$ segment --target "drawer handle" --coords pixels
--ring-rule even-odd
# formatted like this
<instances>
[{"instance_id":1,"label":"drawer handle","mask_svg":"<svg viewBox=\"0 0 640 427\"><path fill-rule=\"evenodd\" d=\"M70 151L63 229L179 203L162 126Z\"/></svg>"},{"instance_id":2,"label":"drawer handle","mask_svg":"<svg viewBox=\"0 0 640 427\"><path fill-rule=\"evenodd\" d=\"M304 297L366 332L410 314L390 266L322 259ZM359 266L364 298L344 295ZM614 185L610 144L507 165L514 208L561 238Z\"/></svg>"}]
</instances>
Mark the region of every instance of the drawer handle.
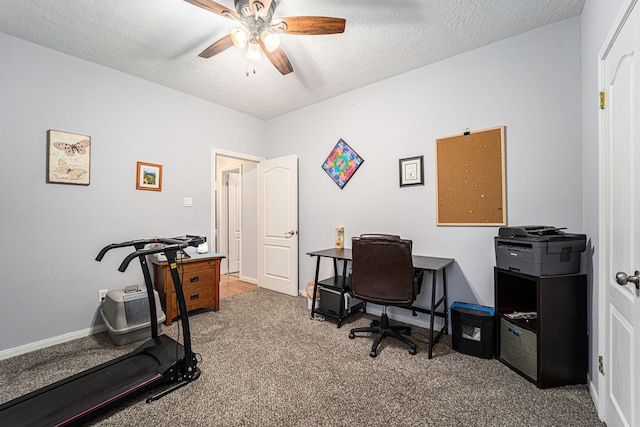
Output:
<instances>
[{"instance_id":1,"label":"drawer handle","mask_svg":"<svg viewBox=\"0 0 640 427\"><path fill-rule=\"evenodd\" d=\"M199 280L199 276L194 276L190 278L190 282L192 283L194 282L198 282Z\"/></svg>"},{"instance_id":2,"label":"drawer handle","mask_svg":"<svg viewBox=\"0 0 640 427\"><path fill-rule=\"evenodd\" d=\"M199 299L199 294L193 294L190 296L190 300L195 300Z\"/></svg>"},{"instance_id":3,"label":"drawer handle","mask_svg":"<svg viewBox=\"0 0 640 427\"><path fill-rule=\"evenodd\" d=\"M521 335L520 332L516 331L511 328L509 328L509 332L518 337L522 336Z\"/></svg>"}]
</instances>

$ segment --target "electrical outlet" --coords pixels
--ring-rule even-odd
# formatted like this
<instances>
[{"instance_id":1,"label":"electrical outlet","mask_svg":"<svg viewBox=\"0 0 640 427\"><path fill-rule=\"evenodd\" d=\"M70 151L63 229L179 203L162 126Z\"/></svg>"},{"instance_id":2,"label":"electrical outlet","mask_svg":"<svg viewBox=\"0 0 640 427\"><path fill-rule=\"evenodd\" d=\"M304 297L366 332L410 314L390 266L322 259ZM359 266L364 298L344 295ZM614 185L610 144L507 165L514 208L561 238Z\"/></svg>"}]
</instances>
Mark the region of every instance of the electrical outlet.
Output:
<instances>
[{"instance_id":1,"label":"electrical outlet","mask_svg":"<svg viewBox=\"0 0 640 427\"><path fill-rule=\"evenodd\" d=\"M101 303L106 299L106 294L107 296L108 289L103 289L98 291L98 302Z\"/></svg>"}]
</instances>

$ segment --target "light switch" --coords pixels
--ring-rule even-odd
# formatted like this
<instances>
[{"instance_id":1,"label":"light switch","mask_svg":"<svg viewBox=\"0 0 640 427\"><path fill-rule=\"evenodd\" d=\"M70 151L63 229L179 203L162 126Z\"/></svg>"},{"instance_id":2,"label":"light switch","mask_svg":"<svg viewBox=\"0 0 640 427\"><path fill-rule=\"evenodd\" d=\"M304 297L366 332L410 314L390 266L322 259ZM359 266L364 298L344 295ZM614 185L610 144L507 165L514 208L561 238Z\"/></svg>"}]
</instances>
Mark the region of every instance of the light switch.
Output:
<instances>
[{"instance_id":1,"label":"light switch","mask_svg":"<svg viewBox=\"0 0 640 427\"><path fill-rule=\"evenodd\" d=\"M192 198L190 197L184 197L183 200L183 207L192 207L193 205Z\"/></svg>"}]
</instances>

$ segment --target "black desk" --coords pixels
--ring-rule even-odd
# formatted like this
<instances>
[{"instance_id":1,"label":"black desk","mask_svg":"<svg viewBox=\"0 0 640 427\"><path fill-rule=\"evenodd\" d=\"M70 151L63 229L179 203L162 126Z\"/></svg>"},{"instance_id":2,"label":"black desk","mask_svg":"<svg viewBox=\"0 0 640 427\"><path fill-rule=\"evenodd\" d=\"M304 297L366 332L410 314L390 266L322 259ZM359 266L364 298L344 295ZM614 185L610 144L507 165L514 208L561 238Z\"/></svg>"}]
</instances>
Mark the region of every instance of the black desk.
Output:
<instances>
[{"instance_id":1,"label":"black desk","mask_svg":"<svg viewBox=\"0 0 640 427\"><path fill-rule=\"evenodd\" d=\"M441 336L447 333L448 327L448 311L447 298L446 267L454 263L454 259L412 255L414 269L431 273L432 278L431 295L431 303L429 309L413 306L407 308L413 311L425 313L430 315L429 341L429 351L428 358L432 359L432 353L433 345L438 342ZM319 283L318 278L321 258L329 258L333 260L334 268L334 277L329 280L335 288L350 289L350 278L347 273L347 263L352 260L352 253L351 249L344 249L332 248L318 251L309 252L308 255L317 257L314 285L314 289L311 308L311 317L313 318L316 311L316 296L317 288ZM436 298L437 273L441 271L443 295L437 302ZM444 319L443 327L434 338L434 320L436 316ZM338 260L343 262L342 276L340 276L338 270ZM341 315L338 320L338 327L340 326L342 318ZM442 311L435 310L442 305Z\"/></svg>"}]
</instances>

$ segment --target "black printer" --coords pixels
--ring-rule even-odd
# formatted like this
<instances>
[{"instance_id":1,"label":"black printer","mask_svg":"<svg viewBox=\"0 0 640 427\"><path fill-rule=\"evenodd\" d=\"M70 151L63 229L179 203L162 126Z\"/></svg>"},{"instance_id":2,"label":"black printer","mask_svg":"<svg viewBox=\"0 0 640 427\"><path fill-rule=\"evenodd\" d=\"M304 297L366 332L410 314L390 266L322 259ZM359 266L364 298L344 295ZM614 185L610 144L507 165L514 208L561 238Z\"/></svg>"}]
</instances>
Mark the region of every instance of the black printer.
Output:
<instances>
[{"instance_id":1,"label":"black printer","mask_svg":"<svg viewBox=\"0 0 640 427\"><path fill-rule=\"evenodd\" d=\"M562 228L546 226L514 226L499 228L499 235L495 237L496 267L507 270L514 271L533 276L545 276L580 273L580 254L586 250L586 235L580 234L565 233Z\"/></svg>"}]
</instances>

